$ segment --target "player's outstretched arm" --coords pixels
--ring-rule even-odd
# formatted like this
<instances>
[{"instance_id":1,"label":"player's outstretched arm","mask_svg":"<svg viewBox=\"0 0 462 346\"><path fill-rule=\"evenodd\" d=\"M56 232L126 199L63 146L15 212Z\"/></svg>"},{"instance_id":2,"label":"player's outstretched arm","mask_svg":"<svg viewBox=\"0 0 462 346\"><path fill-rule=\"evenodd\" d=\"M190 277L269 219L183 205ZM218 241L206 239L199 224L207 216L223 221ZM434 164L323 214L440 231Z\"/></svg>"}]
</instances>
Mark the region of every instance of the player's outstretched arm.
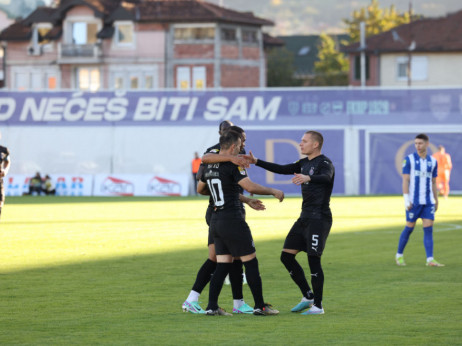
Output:
<instances>
[{"instance_id":1,"label":"player's outstretched arm","mask_svg":"<svg viewBox=\"0 0 462 346\"><path fill-rule=\"evenodd\" d=\"M274 163L264 161L255 157L251 151L249 151L249 155L244 155L244 157L248 159L250 163L254 164L271 172L279 174L284 174L288 175L289 174L300 173L301 169L299 161L289 164L285 165L281 165Z\"/></svg>"},{"instance_id":2,"label":"player's outstretched arm","mask_svg":"<svg viewBox=\"0 0 462 346\"><path fill-rule=\"evenodd\" d=\"M257 199L250 198L241 194L240 193L239 198L242 203L246 203L248 205L253 209L258 210L265 210L266 208L262 201Z\"/></svg>"},{"instance_id":3,"label":"player's outstretched arm","mask_svg":"<svg viewBox=\"0 0 462 346\"><path fill-rule=\"evenodd\" d=\"M247 177L239 181L239 185L243 188L250 193L262 195L272 195L276 198L281 202L282 202L284 198L284 194L283 191L276 189L260 185L250 180L251 179Z\"/></svg>"},{"instance_id":4,"label":"player's outstretched arm","mask_svg":"<svg viewBox=\"0 0 462 346\"><path fill-rule=\"evenodd\" d=\"M202 158L202 162L206 164L218 163L223 162L231 162L236 165L246 168L250 167L250 163L249 161L244 155L240 155L236 156L232 155L219 154L207 153L209 154L205 154Z\"/></svg>"}]
</instances>

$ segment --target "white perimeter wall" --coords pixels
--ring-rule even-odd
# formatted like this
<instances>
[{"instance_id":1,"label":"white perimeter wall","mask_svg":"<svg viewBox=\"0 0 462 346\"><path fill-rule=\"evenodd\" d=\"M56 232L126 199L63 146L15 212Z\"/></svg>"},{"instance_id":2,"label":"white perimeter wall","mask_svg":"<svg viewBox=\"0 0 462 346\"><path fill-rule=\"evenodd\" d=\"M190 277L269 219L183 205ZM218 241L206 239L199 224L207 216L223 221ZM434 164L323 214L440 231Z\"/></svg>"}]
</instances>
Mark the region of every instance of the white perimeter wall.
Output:
<instances>
[{"instance_id":1,"label":"white perimeter wall","mask_svg":"<svg viewBox=\"0 0 462 346\"><path fill-rule=\"evenodd\" d=\"M31 175L38 171L44 174L141 174L191 173L190 163L196 150L201 155L206 148L218 143L218 127L108 127L22 127L0 127L1 137L0 144L6 146L10 149L12 164L9 174L24 174Z\"/></svg>"}]
</instances>

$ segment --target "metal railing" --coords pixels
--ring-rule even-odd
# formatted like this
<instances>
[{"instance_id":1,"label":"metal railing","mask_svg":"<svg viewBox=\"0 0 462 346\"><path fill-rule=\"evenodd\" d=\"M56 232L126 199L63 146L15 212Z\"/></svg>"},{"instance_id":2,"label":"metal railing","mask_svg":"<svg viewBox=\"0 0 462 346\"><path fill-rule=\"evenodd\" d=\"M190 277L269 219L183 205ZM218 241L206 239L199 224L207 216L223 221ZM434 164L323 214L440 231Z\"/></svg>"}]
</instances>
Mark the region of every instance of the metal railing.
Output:
<instances>
[{"instance_id":1,"label":"metal railing","mask_svg":"<svg viewBox=\"0 0 462 346\"><path fill-rule=\"evenodd\" d=\"M74 58L93 58L98 59L101 55L101 50L99 44L85 44L81 45L77 44L61 44L58 46L59 54L59 59Z\"/></svg>"}]
</instances>

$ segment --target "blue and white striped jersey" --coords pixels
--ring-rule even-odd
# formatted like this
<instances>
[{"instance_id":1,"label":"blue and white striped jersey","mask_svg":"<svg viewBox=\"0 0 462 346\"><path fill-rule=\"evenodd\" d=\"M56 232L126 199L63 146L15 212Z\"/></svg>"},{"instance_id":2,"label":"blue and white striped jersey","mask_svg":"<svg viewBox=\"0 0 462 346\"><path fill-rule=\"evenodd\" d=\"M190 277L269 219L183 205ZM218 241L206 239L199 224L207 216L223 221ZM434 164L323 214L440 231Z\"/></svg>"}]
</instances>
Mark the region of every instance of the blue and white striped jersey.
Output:
<instances>
[{"instance_id":1,"label":"blue and white striped jersey","mask_svg":"<svg viewBox=\"0 0 462 346\"><path fill-rule=\"evenodd\" d=\"M435 201L432 190L432 179L437 177L437 160L428 154L425 159L421 158L416 152L409 155L404 159L402 173L410 175L409 196L411 202L415 205L435 204Z\"/></svg>"}]
</instances>

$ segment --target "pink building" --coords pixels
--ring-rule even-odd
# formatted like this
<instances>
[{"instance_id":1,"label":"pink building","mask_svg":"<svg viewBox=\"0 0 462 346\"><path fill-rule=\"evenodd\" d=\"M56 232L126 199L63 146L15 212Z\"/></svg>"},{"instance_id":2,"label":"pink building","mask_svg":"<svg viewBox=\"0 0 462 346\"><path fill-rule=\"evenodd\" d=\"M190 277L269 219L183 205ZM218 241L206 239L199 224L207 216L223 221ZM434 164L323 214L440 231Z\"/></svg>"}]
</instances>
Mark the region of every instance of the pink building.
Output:
<instances>
[{"instance_id":1,"label":"pink building","mask_svg":"<svg viewBox=\"0 0 462 346\"><path fill-rule=\"evenodd\" d=\"M265 87L266 66L262 28L273 23L247 12L239 12L202 1L184 0L62 0L56 7L39 7L30 16L7 27L0 35L0 39L5 47L5 86L12 90L43 90L74 89L86 91L105 90L144 90L165 88L192 89L239 87Z\"/></svg>"}]
</instances>

